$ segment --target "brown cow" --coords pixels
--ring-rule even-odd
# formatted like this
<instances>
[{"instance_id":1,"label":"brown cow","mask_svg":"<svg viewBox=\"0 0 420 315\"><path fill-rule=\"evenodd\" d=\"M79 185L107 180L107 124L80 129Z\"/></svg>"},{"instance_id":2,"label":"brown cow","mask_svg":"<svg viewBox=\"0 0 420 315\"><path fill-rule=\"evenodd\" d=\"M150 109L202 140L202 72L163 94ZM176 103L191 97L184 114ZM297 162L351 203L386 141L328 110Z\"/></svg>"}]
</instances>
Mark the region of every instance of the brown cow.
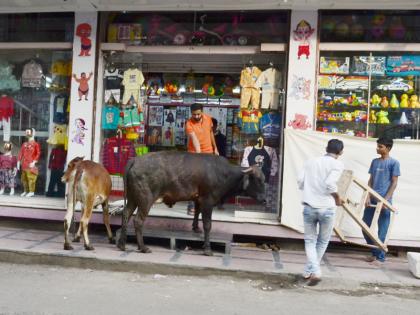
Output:
<instances>
[{"instance_id":1,"label":"brown cow","mask_svg":"<svg viewBox=\"0 0 420 315\"><path fill-rule=\"evenodd\" d=\"M88 225L92 212L93 208L101 204L103 209L103 218L107 231L108 236L110 243L114 243L109 221L109 207L108 200L111 190L112 185L110 176L106 169L101 165L89 160L83 160L83 157L77 157L69 162L67 169L62 177L62 182L69 184L68 188L67 203L67 211L65 216L64 225L65 236L64 249L69 250L73 249L69 242L69 230L74 212L75 205L79 200L82 204L82 216L80 222L78 231L73 241L78 242L82 232L84 239L84 246L87 251L95 249L90 244L88 236Z\"/></svg>"}]
</instances>

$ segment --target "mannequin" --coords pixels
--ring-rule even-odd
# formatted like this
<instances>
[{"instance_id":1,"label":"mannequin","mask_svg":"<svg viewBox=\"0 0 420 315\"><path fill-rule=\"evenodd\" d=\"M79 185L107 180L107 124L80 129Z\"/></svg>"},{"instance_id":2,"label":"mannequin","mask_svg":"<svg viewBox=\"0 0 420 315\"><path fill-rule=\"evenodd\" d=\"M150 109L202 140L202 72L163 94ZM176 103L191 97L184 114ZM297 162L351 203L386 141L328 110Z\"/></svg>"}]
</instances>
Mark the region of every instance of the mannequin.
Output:
<instances>
[{"instance_id":1,"label":"mannequin","mask_svg":"<svg viewBox=\"0 0 420 315\"><path fill-rule=\"evenodd\" d=\"M3 195L5 188L10 188L10 195L14 195L15 191L15 186L16 184L15 179L17 172L17 158L12 155L12 145L9 141L4 144L4 149L5 153L0 156L0 195Z\"/></svg>"},{"instance_id":2,"label":"mannequin","mask_svg":"<svg viewBox=\"0 0 420 315\"><path fill-rule=\"evenodd\" d=\"M22 144L18 157L17 168L21 170L21 179L24 190L21 196L32 197L35 193L35 186L38 174L38 168L35 166L39 159L41 151L40 150L40 145L35 140L35 128L26 129L25 134L28 140Z\"/></svg>"}]
</instances>

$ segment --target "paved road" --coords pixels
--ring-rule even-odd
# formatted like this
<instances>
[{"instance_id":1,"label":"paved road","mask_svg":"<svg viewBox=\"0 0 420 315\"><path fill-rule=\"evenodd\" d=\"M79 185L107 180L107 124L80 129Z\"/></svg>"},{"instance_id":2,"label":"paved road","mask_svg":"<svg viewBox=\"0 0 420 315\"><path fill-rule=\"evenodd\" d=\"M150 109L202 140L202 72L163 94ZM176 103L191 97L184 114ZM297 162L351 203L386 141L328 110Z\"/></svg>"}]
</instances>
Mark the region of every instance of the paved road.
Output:
<instances>
[{"instance_id":1,"label":"paved road","mask_svg":"<svg viewBox=\"0 0 420 315\"><path fill-rule=\"evenodd\" d=\"M349 292L344 289L336 292L327 292L300 286L292 283L270 283L262 280L236 279L225 277L203 277L163 275L156 274L148 275L129 273L71 269L57 267L33 265L20 265L0 263L0 314L98 314L143 314L147 315L164 314L200 315L205 314L277 314L382 314L417 314L420 307L420 293L412 289L394 289L385 293L379 288L374 287L355 292Z\"/></svg>"}]
</instances>

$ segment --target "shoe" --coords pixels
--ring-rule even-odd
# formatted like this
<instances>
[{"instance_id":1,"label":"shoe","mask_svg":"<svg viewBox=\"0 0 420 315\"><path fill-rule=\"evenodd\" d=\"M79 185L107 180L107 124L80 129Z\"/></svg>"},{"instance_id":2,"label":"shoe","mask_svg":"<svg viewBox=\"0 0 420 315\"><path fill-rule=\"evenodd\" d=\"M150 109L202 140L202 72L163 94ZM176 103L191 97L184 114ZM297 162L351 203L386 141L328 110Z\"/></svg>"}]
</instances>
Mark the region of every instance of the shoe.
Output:
<instances>
[{"instance_id":1,"label":"shoe","mask_svg":"<svg viewBox=\"0 0 420 315\"><path fill-rule=\"evenodd\" d=\"M28 193L24 192L23 193L22 192L20 196L22 196L22 197L26 195Z\"/></svg>"},{"instance_id":2,"label":"shoe","mask_svg":"<svg viewBox=\"0 0 420 315\"><path fill-rule=\"evenodd\" d=\"M381 261L377 259L375 259L375 260L370 263L370 264L374 266L379 267L383 266L384 262L385 261Z\"/></svg>"},{"instance_id":3,"label":"shoe","mask_svg":"<svg viewBox=\"0 0 420 315\"><path fill-rule=\"evenodd\" d=\"M308 280L309 280L312 275L311 273L305 273L302 275L303 279Z\"/></svg>"},{"instance_id":4,"label":"shoe","mask_svg":"<svg viewBox=\"0 0 420 315\"><path fill-rule=\"evenodd\" d=\"M311 275L309 279L309 281L307 285L310 286L316 286L321 280L321 278L314 275Z\"/></svg>"},{"instance_id":5,"label":"shoe","mask_svg":"<svg viewBox=\"0 0 420 315\"><path fill-rule=\"evenodd\" d=\"M370 263L375 261L376 260L377 260L375 256L371 255L368 256L364 258L366 259L363 259L367 262L371 262Z\"/></svg>"},{"instance_id":6,"label":"shoe","mask_svg":"<svg viewBox=\"0 0 420 315\"><path fill-rule=\"evenodd\" d=\"M28 192L30 193L26 194L26 197L30 197L29 198L34 196L34 192Z\"/></svg>"}]
</instances>

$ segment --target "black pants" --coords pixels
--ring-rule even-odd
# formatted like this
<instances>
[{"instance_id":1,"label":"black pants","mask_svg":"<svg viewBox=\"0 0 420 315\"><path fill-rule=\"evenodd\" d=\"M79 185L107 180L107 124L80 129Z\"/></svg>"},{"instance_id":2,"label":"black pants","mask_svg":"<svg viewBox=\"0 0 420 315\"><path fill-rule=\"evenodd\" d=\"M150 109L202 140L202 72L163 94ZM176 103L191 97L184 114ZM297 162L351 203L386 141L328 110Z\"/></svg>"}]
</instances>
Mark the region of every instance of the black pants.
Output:
<instances>
[{"instance_id":1,"label":"black pants","mask_svg":"<svg viewBox=\"0 0 420 315\"><path fill-rule=\"evenodd\" d=\"M65 184L61 182L61 178L63 175L63 170L51 170L50 179L46 196L53 197L64 197L65 195ZM55 191L56 186L57 187L57 191Z\"/></svg>"}]
</instances>

